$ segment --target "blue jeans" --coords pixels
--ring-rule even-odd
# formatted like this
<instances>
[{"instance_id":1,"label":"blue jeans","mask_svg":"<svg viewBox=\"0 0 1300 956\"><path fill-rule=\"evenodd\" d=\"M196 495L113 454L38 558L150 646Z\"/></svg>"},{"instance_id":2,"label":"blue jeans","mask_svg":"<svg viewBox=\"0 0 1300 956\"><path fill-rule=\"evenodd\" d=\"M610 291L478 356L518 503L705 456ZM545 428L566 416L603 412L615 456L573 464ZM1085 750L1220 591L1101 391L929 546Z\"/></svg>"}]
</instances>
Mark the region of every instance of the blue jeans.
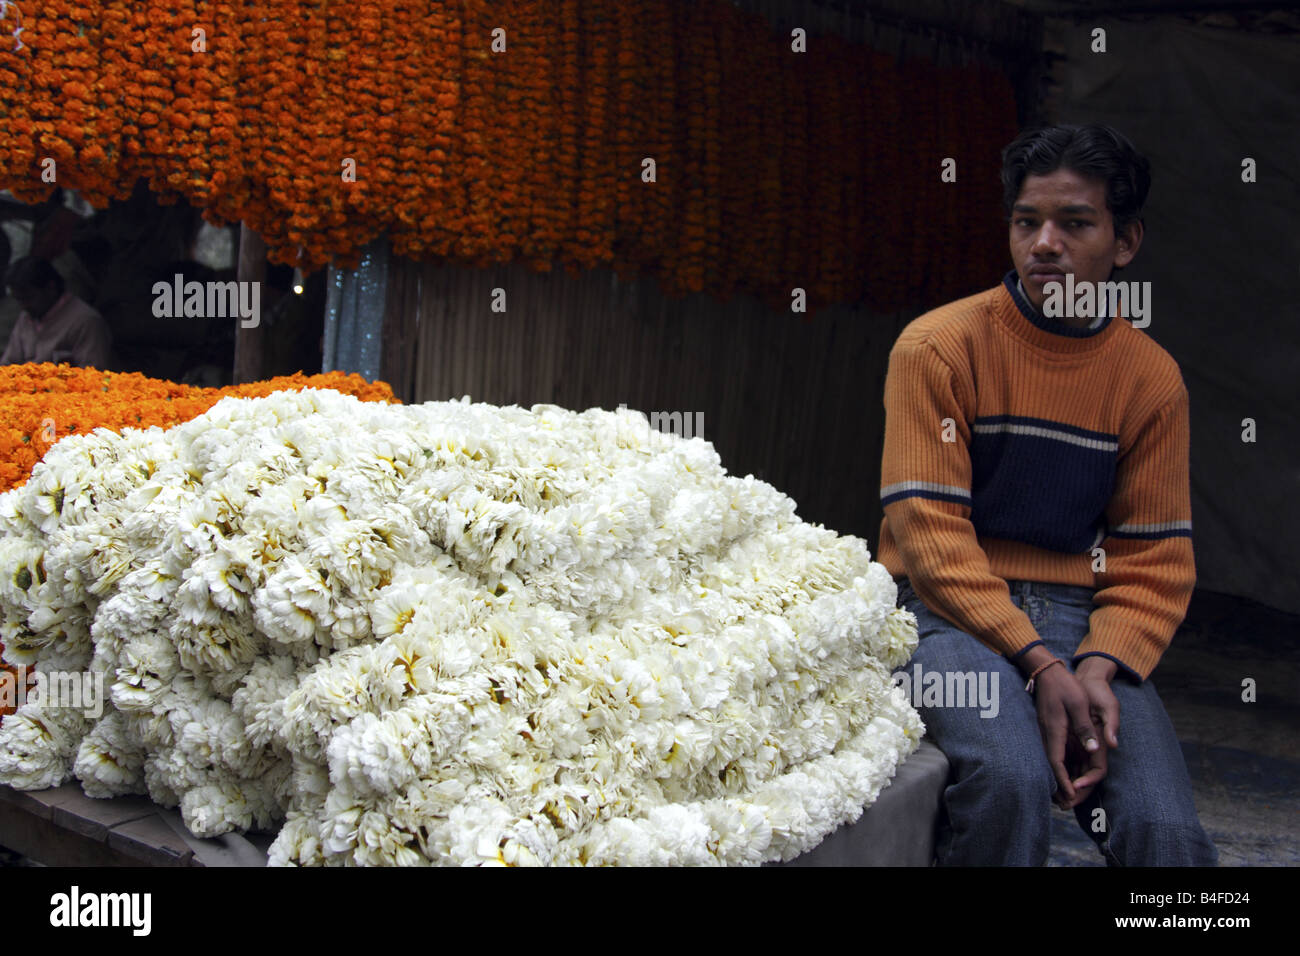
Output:
<instances>
[{"instance_id":1,"label":"blue jeans","mask_svg":"<svg viewBox=\"0 0 1300 956\"><path fill-rule=\"evenodd\" d=\"M1048 860L1052 797L1057 787L1043 748L1034 699L1025 689L1026 679L1015 664L927 608L904 578L899 584L899 604L916 615L920 640L912 661L895 672L917 706L930 738L946 755L952 766L936 848L939 865L1042 865ZM1080 826L1096 843L1109 866L1216 866L1218 851L1199 823L1188 773L1175 733L1151 680L1138 683L1118 672L1110 685L1120 705L1119 747L1108 752L1108 775L1074 811ZM1044 644L1073 671L1070 661L1088 631L1093 592L1092 588L1009 580L1011 599L1028 617ZM976 678L984 683L976 702Z\"/></svg>"}]
</instances>

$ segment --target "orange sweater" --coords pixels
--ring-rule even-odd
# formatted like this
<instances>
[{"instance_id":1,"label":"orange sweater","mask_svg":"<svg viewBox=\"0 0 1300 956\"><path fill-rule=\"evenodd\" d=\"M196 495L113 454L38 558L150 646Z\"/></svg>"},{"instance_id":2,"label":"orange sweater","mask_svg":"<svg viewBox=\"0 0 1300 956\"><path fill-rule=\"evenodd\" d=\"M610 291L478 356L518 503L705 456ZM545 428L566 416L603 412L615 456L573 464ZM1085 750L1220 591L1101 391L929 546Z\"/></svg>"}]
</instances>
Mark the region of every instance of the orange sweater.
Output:
<instances>
[{"instance_id":1,"label":"orange sweater","mask_svg":"<svg viewBox=\"0 0 1300 956\"><path fill-rule=\"evenodd\" d=\"M1011 659L1040 641L1027 616L1011 602L1007 580L1021 579L1096 587L1090 629L1074 657L1103 654L1139 680L1149 676L1186 613L1196 579L1191 534L1188 394L1175 360L1148 335L1121 318L1108 318L1097 329L1076 330L1041 315L1020 295L1013 270L998 287L941 307L913 320L891 350L884 397L886 417L881 486L883 513L877 558L897 578L905 575L928 608Z\"/></svg>"}]
</instances>

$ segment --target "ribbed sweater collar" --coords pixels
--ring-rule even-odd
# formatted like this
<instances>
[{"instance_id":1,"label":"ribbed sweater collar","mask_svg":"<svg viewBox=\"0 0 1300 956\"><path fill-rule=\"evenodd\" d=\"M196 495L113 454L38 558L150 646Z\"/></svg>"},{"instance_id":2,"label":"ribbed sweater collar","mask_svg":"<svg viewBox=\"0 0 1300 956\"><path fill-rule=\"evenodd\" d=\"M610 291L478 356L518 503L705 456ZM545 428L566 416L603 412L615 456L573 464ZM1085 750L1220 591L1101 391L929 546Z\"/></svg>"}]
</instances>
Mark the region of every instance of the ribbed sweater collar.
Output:
<instances>
[{"instance_id":1,"label":"ribbed sweater collar","mask_svg":"<svg viewBox=\"0 0 1300 956\"><path fill-rule=\"evenodd\" d=\"M1013 269L1007 272L998 291L996 315L1011 333L1038 348L1064 354L1088 353L1100 349L1111 340L1119 323L1108 315L1096 329L1074 327L1039 313L1019 290L1017 272Z\"/></svg>"}]
</instances>

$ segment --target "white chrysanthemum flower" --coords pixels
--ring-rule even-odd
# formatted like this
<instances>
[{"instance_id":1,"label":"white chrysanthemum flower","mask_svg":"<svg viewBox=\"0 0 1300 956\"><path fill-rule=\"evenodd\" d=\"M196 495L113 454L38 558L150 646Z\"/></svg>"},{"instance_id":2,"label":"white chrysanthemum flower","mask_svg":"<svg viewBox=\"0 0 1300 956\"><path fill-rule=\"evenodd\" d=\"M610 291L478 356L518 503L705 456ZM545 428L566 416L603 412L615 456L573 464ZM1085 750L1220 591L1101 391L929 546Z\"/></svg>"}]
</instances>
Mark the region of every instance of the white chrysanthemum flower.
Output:
<instances>
[{"instance_id":1,"label":"white chrysanthemum flower","mask_svg":"<svg viewBox=\"0 0 1300 956\"><path fill-rule=\"evenodd\" d=\"M232 670L251 663L264 648L266 642L254 630L237 618L220 612L214 621L208 622L187 621L179 615L173 618L168 631L182 665L193 674L213 675Z\"/></svg>"},{"instance_id":2,"label":"white chrysanthemum flower","mask_svg":"<svg viewBox=\"0 0 1300 956\"><path fill-rule=\"evenodd\" d=\"M146 753L173 746L175 742L175 732L168 714L160 703L151 711L120 711L133 736L139 740Z\"/></svg>"},{"instance_id":3,"label":"white chrysanthemum flower","mask_svg":"<svg viewBox=\"0 0 1300 956\"><path fill-rule=\"evenodd\" d=\"M108 673L116 708L98 724L70 728L67 750L30 720L11 720L19 743L0 779L41 780L65 774L74 754L89 788L144 787L158 803L178 805L195 833L287 822L272 849L273 863L411 865L428 861L512 865L596 862L754 863L800 853L871 802L923 730L888 673L915 648L915 620L896 608L893 582L860 541L800 522L790 499L757 479L727 476L710 444L651 431L639 413L483 406L468 400L412 406L369 404L329 391L310 390L251 400L229 398L176 429L70 437L51 450L25 487L0 497L0 633L11 659Z\"/></svg>"},{"instance_id":4,"label":"white chrysanthemum flower","mask_svg":"<svg viewBox=\"0 0 1300 956\"><path fill-rule=\"evenodd\" d=\"M320 623L330 618L331 592L326 582L328 576L310 567L295 555L289 555L269 578L265 586L255 592L251 601L254 612L254 622L259 631L280 644L291 646L314 640Z\"/></svg>"},{"instance_id":5,"label":"white chrysanthemum flower","mask_svg":"<svg viewBox=\"0 0 1300 956\"><path fill-rule=\"evenodd\" d=\"M273 741L283 725L285 700L297 686L298 678L295 672L295 662L291 657L280 655L257 660L232 696L231 706L243 724L243 731L254 748L263 748Z\"/></svg>"},{"instance_id":6,"label":"white chrysanthemum flower","mask_svg":"<svg viewBox=\"0 0 1300 956\"><path fill-rule=\"evenodd\" d=\"M128 794L146 793L143 769L145 752L121 713L111 709L82 740L72 769L88 796L106 799Z\"/></svg>"},{"instance_id":7,"label":"white chrysanthemum flower","mask_svg":"<svg viewBox=\"0 0 1300 956\"><path fill-rule=\"evenodd\" d=\"M0 538L0 598L6 605L28 608L29 594L42 583L41 578L45 574L43 564L44 550L35 539L16 536Z\"/></svg>"},{"instance_id":8,"label":"white chrysanthemum flower","mask_svg":"<svg viewBox=\"0 0 1300 956\"><path fill-rule=\"evenodd\" d=\"M204 837L214 836L234 830L247 830L253 825L254 811L246 789L239 782L224 778L217 778L210 782L186 791L180 801L180 808L183 820L188 829L197 836Z\"/></svg>"},{"instance_id":9,"label":"white chrysanthemum flower","mask_svg":"<svg viewBox=\"0 0 1300 956\"><path fill-rule=\"evenodd\" d=\"M155 631L145 631L124 643L118 657L118 664L110 690L113 706L122 712L139 713L150 712L171 689L173 680L180 671L181 662L171 641Z\"/></svg>"},{"instance_id":10,"label":"white chrysanthemum flower","mask_svg":"<svg viewBox=\"0 0 1300 956\"><path fill-rule=\"evenodd\" d=\"M6 637L6 658L10 663L41 667L53 671L80 671L86 669L93 655L93 650L88 619L83 609L66 607L60 608L44 605L27 615L24 624L12 638L13 650L9 646L10 637Z\"/></svg>"},{"instance_id":11,"label":"white chrysanthemum flower","mask_svg":"<svg viewBox=\"0 0 1300 956\"><path fill-rule=\"evenodd\" d=\"M49 535L58 527L65 500L70 490L76 495L75 473L54 465L43 467L38 466L33 471L28 483L30 490L29 494L24 496L24 514L42 534ZM74 487L69 490L69 483Z\"/></svg>"},{"instance_id":12,"label":"white chrysanthemum flower","mask_svg":"<svg viewBox=\"0 0 1300 956\"><path fill-rule=\"evenodd\" d=\"M206 769L193 766L180 751L172 748L165 748L148 753L145 758L144 773L147 792L152 801L164 807L176 807L184 794L206 784L211 774Z\"/></svg>"},{"instance_id":13,"label":"white chrysanthemum flower","mask_svg":"<svg viewBox=\"0 0 1300 956\"><path fill-rule=\"evenodd\" d=\"M243 776L250 768L257 755L246 736L242 720L223 699L206 699L196 703L177 735L175 746L191 764L201 767L210 767Z\"/></svg>"},{"instance_id":14,"label":"white chrysanthemum flower","mask_svg":"<svg viewBox=\"0 0 1300 956\"><path fill-rule=\"evenodd\" d=\"M356 863L365 866L409 866L428 865L427 859L409 845L414 841L413 835L397 829L389 815L374 810L362 815L358 825L353 856Z\"/></svg>"},{"instance_id":15,"label":"white chrysanthemum flower","mask_svg":"<svg viewBox=\"0 0 1300 956\"><path fill-rule=\"evenodd\" d=\"M319 826L315 816L290 810L285 824L270 847L268 857L268 866L319 866L324 864L319 834Z\"/></svg>"},{"instance_id":16,"label":"white chrysanthemum flower","mask_svg":"<svg viewBox=\"0 0 1300 956\"><path fill-rule=\"evenodd\" d=\"M335 733L328 747L331 783L337 787L346 786L354 792L363 795L382 795L391 793L432 768L433 758L424 724L417 715L406 709L398 709L380 717L370 713L363 714Z\"/></svg>"},{"instance_id":17,"label":"white chrysanthemum flower","mask_svg":"<svg viewBox=\"0 0 1300 956\"><path fill-rule=\"evenodd\" d=\"M446 847L446 858L452 865L504 865L505 861L500 852L510 827L515 821L509 807L484 787L474 787L466 796L465 801L453 808L448 815L448 835L452 842Z\"/></svg>"},{"instance_id":18,"label":"white chrysanthemum flower","mask_svg":"<svg viewBox=\"0 0 1300 956\"><path fill-rule=\"evenodd\" d=\"M29 702L0 722L0 780L18 790L39 790L59 786L71 775L73 763L82 739L92 725L79 710L65 707L44 707Z\"/></svg>"}]
</instances>

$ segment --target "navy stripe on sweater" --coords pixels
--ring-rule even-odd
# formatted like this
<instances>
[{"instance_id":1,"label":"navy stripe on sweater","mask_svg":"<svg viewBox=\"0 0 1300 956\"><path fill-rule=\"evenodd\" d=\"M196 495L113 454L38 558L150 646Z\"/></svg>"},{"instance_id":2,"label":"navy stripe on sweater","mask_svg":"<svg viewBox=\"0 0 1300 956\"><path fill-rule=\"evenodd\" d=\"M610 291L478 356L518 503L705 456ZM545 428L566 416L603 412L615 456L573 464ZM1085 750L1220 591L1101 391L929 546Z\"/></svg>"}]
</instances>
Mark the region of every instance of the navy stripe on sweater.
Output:
<instances>
[{"instance_id":1,"label":"navy stripe on sweater","mask_svg":"<svg viewBox=\"0 0 1300 956\"><path fill-rule=\"evenodd\" d=\"M1082 553L1096 546L1104 536L1106 506L1114 492L1119 436L1050 420L1023 416L999 415L975 419L970 449L972 472L972 523L980 536L1019 541L1057 552Z\"/></svg>"},{"instance_id":2,"label":"navy stripe on sweater","mask_svg":"<svg viewBox=\"0 0 1300 956\"><path fill-rule=\"evenodd\" d=\"M893 502L904 498L917 497L938 500L951 501L969 506L971 502L969 489L932 482L916 481L904 481L881 488L881 500L882 508Z\"/></svg>"},{"instance_id":3,"label":"navy stripe on sweater","mask_svg":"<svg viewBox=\"0 0 1300 956\"><path fill-rule=\"evenodd\" d=\"M1069 553L1089 552L1106 537L1149 540L1192 535L1191 520L1107 526L1104 511L1114 491L1119 436L1056 421L1026 416L999 415L978 417L973 424L971 445L972 489L921 480L897 482L881 489L882 507L907 497L949 501L970 507L972 524L979 536L1018 541L1054 551Z\"/></svg>"},{"instance_id":4,"label":"navy stripe on sweater","mask_svg":"<svg viewBox=\"0 0 1300 956\"><path fill-rule=\"evenodd\" d=\"M969 505L971 522L979 536L1019 541L1050 550L1069 553L1089 552L1105 535L1104 509L1113 494L1119 437L1059 422L1025 416L999 415L976 418L970 446L972 488L915 480L895 483L881 489L882 507L903 498L918 497ZM1139 535L1160 532L1158 526L1133 526L1124 530Z\"/></svg>"}]
</instances>

